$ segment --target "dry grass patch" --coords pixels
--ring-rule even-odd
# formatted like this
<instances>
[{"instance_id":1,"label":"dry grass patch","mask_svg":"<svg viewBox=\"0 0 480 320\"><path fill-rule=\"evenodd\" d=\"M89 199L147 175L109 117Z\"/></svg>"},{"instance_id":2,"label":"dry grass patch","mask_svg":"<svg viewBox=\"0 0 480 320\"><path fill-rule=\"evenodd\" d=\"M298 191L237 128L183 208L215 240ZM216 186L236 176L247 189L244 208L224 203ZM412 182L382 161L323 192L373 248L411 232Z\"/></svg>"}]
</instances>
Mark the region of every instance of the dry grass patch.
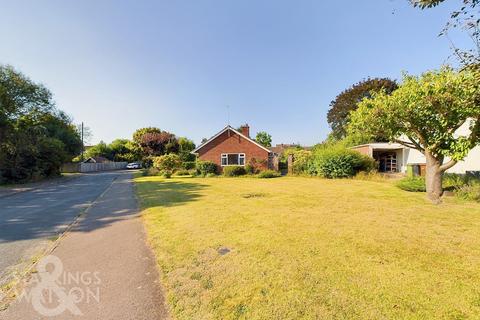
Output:
<instances>
[{"instance_id":1,"label":"dry grass patch","mask_svg":"<svg viewBox=\"0 0 480 320\"><path fill-rule=\"evenodd\" d=\"M159 177L139 177L136 181L150 241L156 253L173 315L179 319L474 319L480 318L480 205L449 199L442 206L435 206L424 200L424 195L401 191L390 183L352 180L328 180L295 177L266 180L245 178L204 179L194 178L163 179Z\"/></svg>"}]
</instances>

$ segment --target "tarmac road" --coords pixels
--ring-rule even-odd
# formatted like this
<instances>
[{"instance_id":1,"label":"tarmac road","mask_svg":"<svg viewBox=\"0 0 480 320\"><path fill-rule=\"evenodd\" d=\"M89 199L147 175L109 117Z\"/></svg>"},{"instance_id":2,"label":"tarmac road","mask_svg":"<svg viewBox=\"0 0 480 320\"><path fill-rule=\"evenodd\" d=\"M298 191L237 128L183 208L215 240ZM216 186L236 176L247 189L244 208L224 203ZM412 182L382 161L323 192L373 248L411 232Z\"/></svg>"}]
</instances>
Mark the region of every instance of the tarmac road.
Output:
<instances>
[{"instance_id":1,"label":"tarmac road","mask_svg":"<svg viewBox=\"0 0 480 320\"><path fill-rule=\"evenodd\" d=\"M61 270L61 274L54 284L68 294L66 301L44 299L40 307L34 303L34 299L26 299L20 294L7 310L0 312L0 319L163 319L168 318L154 256L145 241L145 231L138 211L130 172L117 171L104 173L88 174L61 184L0 198L0 270L4 270L14 264L42 242L64 230L65 226L71 223L82 210L89 206L87 214L79 220L60 242L52 254L59 263L53 263L44 271L37 265L38 273L33 275L24 292L31 297L39 283L48 278L43 276ZM70 294L72 288L75 288L76 298L72 300ZM58 295L59 291L53 290L53 296ZM61 311L58 315L51 310Z\"/></svg>"}]
</instances>

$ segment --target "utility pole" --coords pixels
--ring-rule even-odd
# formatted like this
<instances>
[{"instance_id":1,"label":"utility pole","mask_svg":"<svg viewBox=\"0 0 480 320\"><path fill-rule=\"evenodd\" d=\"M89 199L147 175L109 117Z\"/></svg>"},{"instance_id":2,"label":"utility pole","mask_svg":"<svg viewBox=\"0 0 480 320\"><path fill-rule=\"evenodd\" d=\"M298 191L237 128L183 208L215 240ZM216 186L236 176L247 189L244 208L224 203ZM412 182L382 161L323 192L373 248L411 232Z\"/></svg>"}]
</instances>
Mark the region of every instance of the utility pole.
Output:
<instances>
[{"instance_id":1,"label":"utility pole","mask_svg":"<svg viewBox=\"0 0 480 320\"><path fill-rule=\"evenodd\" d=\"M84 124L82 120L81 127L81 139L82 143L81 158L82 163L84 160L84 148L85 150L84 145Z\"/></svg>"}]
</instances>

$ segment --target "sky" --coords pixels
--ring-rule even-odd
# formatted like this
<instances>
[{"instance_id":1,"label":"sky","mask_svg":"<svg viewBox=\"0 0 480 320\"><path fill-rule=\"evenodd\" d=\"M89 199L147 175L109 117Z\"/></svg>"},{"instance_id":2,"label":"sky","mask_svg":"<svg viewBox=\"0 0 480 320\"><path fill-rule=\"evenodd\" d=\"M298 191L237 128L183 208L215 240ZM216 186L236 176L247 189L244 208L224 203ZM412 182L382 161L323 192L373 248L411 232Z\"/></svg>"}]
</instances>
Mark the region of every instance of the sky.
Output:
<instances>
[{"instance_id":1,"label":"sky","mask_svg":"<svg viewBox=\"0 0 480 320\"><path fill-rule=\"evenodd\" d=\"M260 130L272 134L273 143L299 143L309 145L323 141L330 131L326 118L330 102L342 91L358 81L370 77L388 77L400 80L403 71L418 74L446 63L451 53L449 39L437 36L453 10L459 7L460 0L449 0L438 8L422 11L411 7L407 0L359 0L336 1L305 0L196 0L144 1L0 0L2 15L0 22L0 64L9 64L35 81L43 84L53 92L57 106L71 116L76 124L82 122L94 133L90 143L109 142L117 138L130 138L137 128L154 126L191 139L198 143L205 137L210 137L227 125L249 124L253 135ZM467 43L462 34L452 34L452 38L459 47Z\"/></svg>"}]
</instances>

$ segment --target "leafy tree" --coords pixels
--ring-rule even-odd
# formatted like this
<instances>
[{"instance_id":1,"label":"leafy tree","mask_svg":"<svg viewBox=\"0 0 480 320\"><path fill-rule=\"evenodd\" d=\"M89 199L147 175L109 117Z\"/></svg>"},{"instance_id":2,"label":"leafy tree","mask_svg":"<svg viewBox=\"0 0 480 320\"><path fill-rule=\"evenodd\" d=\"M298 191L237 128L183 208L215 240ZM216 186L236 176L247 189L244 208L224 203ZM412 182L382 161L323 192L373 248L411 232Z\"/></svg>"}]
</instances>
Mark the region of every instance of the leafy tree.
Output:
<instances>
[{"instance_id":1,"label":"leafy tree","mask_svg":"<svg viewBox=\"0 0 480 320\"><path fill-rule=\"evenodd\" d=\"M399 88L389 95L384 91L374 94L372 98L363 100L360 104L358 110L352 114L350 130L356 132L368 133L373 136L380 134L390 140L418 150L426 156L426 188L428 196L433 202L438 203L443 193L442 180L444 172L466 157L470 150L479 144L480 134L480 83L473 72L469 71L456 72L448 68L444 68L439 71L429 71L419 77L404 75L403 82ZM468 136L456 136L456 130L466 123L469 124L471 132Z\"/></svg>"},{"instance_id":2,"label":"leafy tree","mask_svg":"<svg viewBox=\"0 0 480 320\"><path fill-rule=\"evenodd\" d=\"M81 146L80 138L70 118L55 108L50 91L43 86L35 83L12 67L8 66L0 66L0 181L23 181L37 179L59 174L62 163L70 160L80 152Z\"/></svg>"},{"instance_id":3,"label":"leafy tree","mask_svg":"<svg viewBox=\"0 0 480 320\"><path fill-rule=\"evenodd\" d=\"M158 156L163 155L169 153L174 153L178 152L178 143L174 135L167 132L163 131L159 133L147 133L141 136L140 141L140 146L142 150L144 156Z\"/></svg>"},{"instance_id":4,"label":"leafy tree","mask_svg":"<svg viewBox=\"0 0 480 320\"><path fill-rule=\"evenodd\" d=\"M109 160L114 161L123 162L131 162L138 161L141 157L141 151L137 145L131 141L127 139L115 139L112 143L108 144L102 141L96 145L89 148L85 153L85 158L94 157L103 157ZM79 157L76 158L80 161Z\"/></svg>"},{"instance_id":5,"label":"leafy tree","mask_svg":"<svg viewBox=\"0 0 480 320\"><path fill-rule=\"evenodd\" d=\"M150 133L159 133L163 132L158 128L154 127L148 127L144 128L141 128L136 130L133 134L133 142L139 145L140 145L142 138L145 134Z\"/></svg>"},{"instance_id":6,"label":"leafy tree","mask_svg":"<svg viewBox=\"0 0 480 320\"><path fill-rule=\"evenodd\" d=\"M87 159L91 157L103 157L107 159L112 160L112 154L111 150L108 145L105 142L101 141L98 144L91 147L85 152L85 159Z\"/></svg>"},{"instance_id":7,"label":"leafy tree","mask_svg":"<svg viewBox=\"0 0 480 320\"><path fill-rule=\"evenodd\" d=\"M261 132L258 132L255 139L257 142L265 147L271 147L272 139L271 135L264 131L259 131Z\"/></svg>"},{"instance_id":8,"label":"leafy tree","mask_svg":"<svg viewBox=\"0 0 480 320\"><path fill-rule=\"evenodd\" d=\"M113 161L118 161L133 162L141 159L141 153L139 148L131 141L127 139L116 139L108 146L110 150L111 156Z\"/></svg>"},{"instance_id":9,"label":"leafy tree","mask_svg":"<svg viewBox=\"0 0 480 320\"><path fill-rule=\"evenodd\" d=\"M143 157L157 156L170 153L179 153L179 146L178 141L174 134L152 127L143 128L136 130L133 136L133 142L137 144L140 147Z\"/></svg>"},{"instance_id":10,"label":"leafy tree","mask_svg":"<svg viewBox=\"0 0 480 320\"><path fill-rule=\"evenodd\" d=\"M361 81L355 84L338 95L330 104L330 108L327 115L327 120L332 129L332 138L338 140L345 138L346 133L346 129L350 119L350 113L358 108L358 104L362 99L371 97L373 93L383 90L388 93L392 92L398 87L396 82L387 78L374 78Z\"/></svg>"},{"instance_id":11,"label":"leafy tree","mask_svg":"<svg viewBox=\"0 0 480 320\"><path fill-rule=\"evenodd\" d=\"M190 161L194 161L196 156L190 153L195 149L195 143L191 140L187 138L183 137L178 138L179 151L179 155L181 160L185 162Z\"/></svg>"}]
</instances>

